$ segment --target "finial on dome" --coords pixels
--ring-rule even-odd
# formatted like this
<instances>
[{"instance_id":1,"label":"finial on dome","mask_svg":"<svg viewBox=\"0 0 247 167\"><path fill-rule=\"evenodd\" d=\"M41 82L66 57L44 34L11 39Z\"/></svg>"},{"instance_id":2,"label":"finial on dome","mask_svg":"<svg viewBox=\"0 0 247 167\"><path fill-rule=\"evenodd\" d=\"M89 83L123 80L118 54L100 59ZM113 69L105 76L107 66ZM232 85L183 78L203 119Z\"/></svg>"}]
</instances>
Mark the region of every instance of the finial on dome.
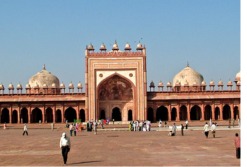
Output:
<instances>
[{"instance_id":1,"label":"finial on dome","mask_svg":"<svg viewBox=\"0 0 247 167\"><path fill-rule=\"evenodd\" d=\"M187 67L189 67L189 62L187 60Z\"/></svg>"},{"instance_id":2,"label":"finial on dome","mask_svg":"<svg viewBox=\"0 0 247 167\"><path fill-rule=\"evenodd\" d=\"M43 66L43 70L46 70L45 63Z\"/></svg>"}]
</instances>

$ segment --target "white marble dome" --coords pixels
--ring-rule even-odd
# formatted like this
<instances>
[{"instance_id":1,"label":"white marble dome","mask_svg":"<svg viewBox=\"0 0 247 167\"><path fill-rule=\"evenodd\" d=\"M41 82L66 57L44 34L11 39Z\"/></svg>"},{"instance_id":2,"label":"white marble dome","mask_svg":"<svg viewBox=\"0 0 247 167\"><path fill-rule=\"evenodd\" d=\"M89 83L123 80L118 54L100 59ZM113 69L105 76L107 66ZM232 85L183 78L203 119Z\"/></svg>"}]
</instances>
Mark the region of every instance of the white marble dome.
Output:
<instances>
[{"instance_id":1,"label":"white marble dome","mask_svg":"<svg viewBox=\"0 0 247 167\"><path fill-rule=\"evenodd\" d=\"M32 76L29 80L28 84L29 84L31 88L36 88L38 84L40 86L46 85L49 88L59 88L60 83L58 78L50 72L46 70L45 65L42 70L36 74Z\"/></svg>"},{"instance_id":2,"label":"white marble dome","mask_svg":"<svg viewBox=\"0 0 247 167\"><path fill-rule=\"evenodd\" d=\"M204 79L202 75L190 67L188 66L186 67L177 74L174 76L173 81L173 86L177 85L176 84L176 83L180 83L181 86L192 86L196 83L200 85Z\"/></svg>"},{"instance_id":3,"label":"white marble dome","mask_svg":"<svg viewBox=\"0 0 247 167\"><path fill-rule=\"evenodd\" d=\"M238 72L235 77L235 81L238 82L236 81L241 81L241 76L240 72Z\"/></svg>"}]
</instances>

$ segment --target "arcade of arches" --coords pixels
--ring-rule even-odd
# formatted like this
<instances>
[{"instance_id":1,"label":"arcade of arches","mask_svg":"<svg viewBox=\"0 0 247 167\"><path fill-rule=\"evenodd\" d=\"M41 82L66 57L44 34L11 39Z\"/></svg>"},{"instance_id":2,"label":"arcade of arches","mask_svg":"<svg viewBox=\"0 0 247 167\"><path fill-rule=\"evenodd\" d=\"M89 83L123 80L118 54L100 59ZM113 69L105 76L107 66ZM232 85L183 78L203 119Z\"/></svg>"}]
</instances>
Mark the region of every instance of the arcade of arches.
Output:
<instances>
[{"instance_id":1,"label":"arcade of arches","mask_svg":"<svg viewBox=\"0 0 247 167\"><path fill-rule=\"evenodd\" d=\"M240 107L227 104L223 105L212 107L214 106L208 105L203 106L201 105L192 105L190 109L185 105L181 105L180 107L174 106L160 106L155 109L154 108L156 107L149 107L147 113L147 119L153 122L156 121L162 120L163 121L171 121L192 120L211 120L209 119L216 120L221 120L238 119L239 117L239 108Z\"/></svg>"},{"instance_id":2,"label":"arcade of arches","mask_svg":"<svg viewBox=\"0 0 247 167\"><path fill-rule=\"evenodd\" d=\"M36 107L30 110L29 109L29 108L24 107L19 110L21 111L14 110L10 112L10 109L6 108L3 108L0 113L1 113L1 123L40 123L38 122L45 123L64 123L66 119L69 122L74 122L74 120L79 120L80 118L81 122L85 122L86 119L85 114L85 110L83 109L78 110L78 111L72 107L67 107L64 111L63 113L60 109L54 110L50 107L46 108L43 112L41 108Z\"/></svg>"}]
</instances>

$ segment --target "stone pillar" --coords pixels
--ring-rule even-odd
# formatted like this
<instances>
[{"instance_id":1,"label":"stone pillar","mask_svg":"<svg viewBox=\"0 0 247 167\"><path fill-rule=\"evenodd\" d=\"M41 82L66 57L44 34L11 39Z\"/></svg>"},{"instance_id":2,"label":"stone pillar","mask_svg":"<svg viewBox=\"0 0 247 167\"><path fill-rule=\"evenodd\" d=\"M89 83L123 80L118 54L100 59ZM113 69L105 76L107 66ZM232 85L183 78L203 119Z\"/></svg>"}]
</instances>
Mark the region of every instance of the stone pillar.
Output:
<instances>
[{"instance_id":1,"label":"stone pillar","mask_svg":"<svg viewBox=\"0 0 247 167\"><path fill-rule=\"evenodd\" d=\"M56 113L55 115L56 111L56 107L52 107L53 120L53 123L57 122L56 121Z\"/></svg>"},{"instance_id":2,"label":"stone pillar","mask_svg":"<svg viewBox=\"0 0 247 167\"><path fill-rule=\"evenodd\" d=\"M168 121L171 121L171 104L169 104L168 109Z\"/></svg>"},{"instance_id":3,"label":"stone pillar","mask_svg":"<svg viewBox=\"0 0 247 167\"><path fill-rule=\"evenodd\" d=\"M201 106L200 104L201 110L201 119L199 120L204 121L205 119L205 114L204 116L205 112L205 109L203 103Z\"/></svg>"},{"instance_id":4,"label":"stone pillar","mask_svg":"<svg viewBox=\"0 0 247 167\"><path fill-rule=\"evenodd\" d=\"M153 116L155 122L156 120L156 116L157 110L157 106L155 105L153 109L153 113L154 115Z\"/></svg>"},{"instance_id":5,"label":"stone pillar","mask_svg":"<svg viewBox=\"0 0 247 167\"><path fill-rule=\"evenodd\" d=\"M30 107L26 110L28 110L28 123L31 123L31 107Z\"/></svg>"},{"instance_id":6,"label":"stone pillar","mask_svg":"<svg viewBox=\"0 0 247 167\"><path fill-rule=\"evenodd\" d=\"M187 120L190 121L191 121L190 116L190 104L187 104Z\"/></svg>"},{"instance_id":7,"label":"stone pillar","mask_svg":"<svg viewBox=\"0 0 247 167\"><path fill-rule=\"evenodd\" d=\"M64 112L64 105L61 110L61 123L65 123L66 119L65 121Z\"/></svg>"},{"instance_id":8,"label":"stone pillar","mask_svg":"<svg viewBox=\"0 0 247 167\"><path fill-rule=\"evenodd\" d=\"M231 118L229 119L234 119L234 106L233 102L230 106L230 111L231 109L230 114L231 112Z\"/></svg>"},{"instance_id":9,"label":"stone pillar","mask_svg":"<svg viewBox=\"0 0 247 167\"><path fill-rule=\"evenodd\" d=\"M20 107L18 107L17 112L17 123L20 124L21 123L20 118Z\"/></svg>"},{"instance_id":10,"label":"stone pillar","mask_svg":"<svg viewBox=\"0 0 247 167\"><path fill-rule=\"evenodd\" d=\"M179 121L180 119L180 108L177 104L176 108L177 110L177 114L176 121Z\"/></svg>"},{"instance_id":11,"label":"stone pillar","mask_svg":"<svg viewBox=\"0 0 247 167\"><path fill-rule=\"evenodd\" d=\"M223 120L223 104L221 103L219 108L220 110L220 116L219 120Z\"/></svg>"},{"instance_id":12,"label":"stone pillar","mask_svg":"<svg viewBox=\"0 0 247 167\"><path fill-rule=\"evenodd\" d=\"M41 110L42 114L42 121L41 119L42 123L46 123L46 116L45 112L45 108L44 106Z\"/></svg>"},{"instance_id":13,"label":"stone pillar","mask_svg":"<svg viewBox=\"0 0 247 167\"><path fill-rule=\"evenodd\" d=\"M12 123L12 107L10 107L9 112L9 123Z\"/></svg>"},{"instance_id":14,"label":"stone pillar","mask_svg":"<svg viewBox=\"0 0 247 167\"><path fill-rule=\"evenodd\" d=\"M213 104L211 105L212 113L212 120L215 121L215 105Z\"/></svg>"}]
</instances>

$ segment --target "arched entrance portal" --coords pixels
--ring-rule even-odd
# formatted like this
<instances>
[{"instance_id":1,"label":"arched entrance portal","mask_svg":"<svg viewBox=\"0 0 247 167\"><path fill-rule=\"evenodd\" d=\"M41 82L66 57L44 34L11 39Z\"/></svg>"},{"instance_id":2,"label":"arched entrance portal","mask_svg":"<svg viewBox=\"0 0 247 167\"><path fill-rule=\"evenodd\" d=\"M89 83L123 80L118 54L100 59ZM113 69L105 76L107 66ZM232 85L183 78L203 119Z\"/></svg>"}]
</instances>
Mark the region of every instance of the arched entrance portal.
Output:
<instances>
[{"instance_id":1,"label":"arched entrance portal","mask_svg":"<svg viewBox=\"0 0 247 167\"><path fill-rule=\"evenodd\" d=\"M231 111L230 106L226 104L223 108L223 120L226 120L231 119Z\"/></svg>"},{"instance_id":2,"label":"arched entrance portal","mask_svg":"<svg viewBox=\"0 0 247 167\"><path fill-rule=\"evenodd\" d=\"M12 113L12 123L18 123L18 115L16 110L15 109Z\"/></svg>"},{"instance_id":3,"label":"arched entrance portal","mask_svg":"<svg viewBox=\"0 0 247 167\"><path fill-rule=\"evenodd\" d=\"M112 113L112 121L114 118L114 121L122 121L122 118L120 110L118 107L114 107L116 108L113 108Z\"/></svg>"},{"instance_id":4,"label":"arched entrance portal","mask_svg":"<svg viewBox=\"0 0 247 167\"><path fill-rule=\"evenodd\" d=\"M205 107L204 116L205 121L206 120L210 120L212 117L212 113L211 106L210 105L206 105Z\"/></svg>"},{"instance_id":5,"label":"arched entrance portal","mask_svg":"<svg viewBox=\"0 0 247 167\"><path fill-rule=\"evenodd\" d=\"M187 120L187 107L184 105L180 107L180 120Z\"/></svg>"},{"instance_id":6,"label":"arched entrance portal","mask_svg":"<svg viewBox=\"0 0 247 167\"><path fill-rule=\"evenodd\" d=\"M220 116L220 111L219 107L216 107L215 110L215 120L219 120Z\"/></svg>"},{"instance_id":7,"label":"arched entrance portal","mask_svg":"<svg viewBox=\"0 0 247 167\"><path fill-rule=\"evenodd\" d=\"M172 108L171 113L171 120L174 121L176 120L177 114L177 109L176 108Z\"/></svg>"},{"instance_id":8,"label":"arched entrance portal","mask_svg":"<svg viewBox=\"0 0 247 167\"><path fill-rule=\"evenodd\" d=\"M51 108L50 107L46 109L46 119L47 123L49 123L53 122L53 112Z\"/></svg>"},{"instance_id":9,"label":"arched entrance portal","mask_svg":"<svg viewBox=\"0 0 247 167\"><path fill-rule=\"evenodd\" d=\"M81 120L81 122L85 122L85 112L82 108L80 111L80 116L79 116Z\"/></svg>"},{"instance_id":10,"label":"arched entrance portal","mask_svg":"<svg viewBox=\"0 0 247 167\"><path fill-rule=\"evenodd\" d=\"M235 106L234 109L234 118L235 120L239 118L239 110L237 106Z\"/></svg>"},{"instance_id":11,"label":"arched entrance portal","mask_svg":"<svg viewBox=\"0 0 247 167\"><path fill-rule=\"evenodd\" d=\"M111 76L110 76L105 79L99 84L97 92L98 94L97 109L96 118L106 119L108 116L112 116L112 118L116 121L128 121L128 113L127 109L120 112L120 108L116 107L117 108L112 109L112 112L107 110L113 107L116 103L120 105L117 106L121 106L121 110L125 108L127 108L126 106L128 105L128 108L132 108L135 109L135 102L133 99L134 95L133 94L133 86L132 82L122 76L118 75L119 74L115 74ZM132 118L130 119L135 119L135 113L132 113ZM104 111L104 113L102 109L106 109ZM122 113L127 113L125 114L120 114Z\"/></svg>"}]
</instances>

